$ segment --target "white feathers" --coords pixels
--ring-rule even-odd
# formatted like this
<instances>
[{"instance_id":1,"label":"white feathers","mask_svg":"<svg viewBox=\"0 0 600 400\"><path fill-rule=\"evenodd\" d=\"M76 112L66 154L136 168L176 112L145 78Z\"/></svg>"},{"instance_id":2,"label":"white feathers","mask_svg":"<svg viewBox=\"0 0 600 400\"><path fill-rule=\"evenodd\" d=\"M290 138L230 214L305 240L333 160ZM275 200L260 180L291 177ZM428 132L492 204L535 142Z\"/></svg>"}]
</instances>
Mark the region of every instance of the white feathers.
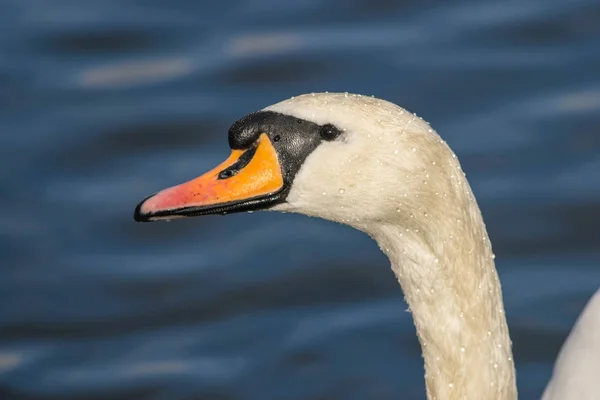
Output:
<instances>
[{"instance_id":1,"label":"white feathers","mask_svg":"<svg viewBox=\"0 0 600 400\"><path fill-rule=\"evenodd\" d=\"M487 235L479 210L458 161L446 144L425 121L391 103L370 97L339 94L302 95L266 108L321 124L332 123L344 131L342 137L334 141L321 143L305 161L295 178L286 202L274 209L301 213L347 224L365 232L375 239L392 262L392 268L401 285L412 312L422 346L425 363L427 388L430 398L516 399L515 381L510 342L504 314L496 312L503 304L490 244Z\"/></svg>"},{"instance_id":2,"label":"white feathers","mask_svg":"<svg viewBox=\"0 0 600 400\"><path fill-rule=\"evenodd\" d=\"M600 398L600 289L591 299L580 316L559 354L554 370L553 376L544 393L543 400L568 400L572 399L583 400L596 400Z\"/></svg>"},{"instance_id":3,"label":"white feathers","mask_svg":"<svg viewBox=\"0 0 600 400\"><path fill-rule=\"evenodd\" d=\"M366 232L375 239L392 262L392 268L402 287L413 315L425 362L427 391L429 399L516 399L515 374L500 285L494 264L494 256L478 206L456 156L430 126L420 118L389 102L375 98L345 93L315 93L296 97L265 108L320 124L331 123L344 131L343 135L335 141L321 143L305 161L294 180L286 202L273 210L297 212L346 224ZM600 371L600 291L578 323L563 351L544 400L583 399L600 399L600 380L596 379Z\"/></svg>"}]
</instances>

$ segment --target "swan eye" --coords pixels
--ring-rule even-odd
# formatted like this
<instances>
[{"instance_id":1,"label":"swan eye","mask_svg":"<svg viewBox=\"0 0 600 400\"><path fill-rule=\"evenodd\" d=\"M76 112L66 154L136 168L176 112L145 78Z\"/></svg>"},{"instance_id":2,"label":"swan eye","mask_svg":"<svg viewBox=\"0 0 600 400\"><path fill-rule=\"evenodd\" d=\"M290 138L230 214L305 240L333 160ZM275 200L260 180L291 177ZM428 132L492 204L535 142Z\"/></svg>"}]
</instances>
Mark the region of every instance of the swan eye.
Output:
<instances>
[{"instance_id":1,"label":"swan eye","mask_svg":"<svg viewBox=\"0 0 600 400\"><path fill-rule=\"evenodd\" d=\"M319 132L321 137L325 140L330 141L335 139L340 135L341 131L333 125L331 124L326 124L321 127Z\"/></svg>"}]
</instances>

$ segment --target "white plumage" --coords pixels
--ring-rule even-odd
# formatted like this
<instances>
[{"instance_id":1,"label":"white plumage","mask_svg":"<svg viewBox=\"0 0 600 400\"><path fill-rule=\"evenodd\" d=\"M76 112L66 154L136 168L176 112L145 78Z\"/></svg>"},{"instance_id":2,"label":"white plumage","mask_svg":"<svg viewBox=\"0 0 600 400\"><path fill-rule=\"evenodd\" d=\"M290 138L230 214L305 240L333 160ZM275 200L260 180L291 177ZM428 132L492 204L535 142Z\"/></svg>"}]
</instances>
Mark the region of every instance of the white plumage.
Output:
<instances>
[{"instance_id":1,"label":"white plumage","mask_svg":"<svg viewBox=\"0 0 600 400\"><path fill-rule=\"evenodd\" d=\"M296 212L346 224L369 234L387 255L412 311L425 362L427 392L430 399L516 399L517 393L511 347L500 287L490 241L478 206L456 156L432 128L419 117L387 101L359 95L319 93L299 96L265 108L321 124L330 122L345 131L341 140L322 143L305 161L297 175L285 203L275 206L273 210ZM600 291L588 306L561 352L553 378L546 391L544 400L578 399L585 400L600 399Z\"/></svg>"}]
</instances>

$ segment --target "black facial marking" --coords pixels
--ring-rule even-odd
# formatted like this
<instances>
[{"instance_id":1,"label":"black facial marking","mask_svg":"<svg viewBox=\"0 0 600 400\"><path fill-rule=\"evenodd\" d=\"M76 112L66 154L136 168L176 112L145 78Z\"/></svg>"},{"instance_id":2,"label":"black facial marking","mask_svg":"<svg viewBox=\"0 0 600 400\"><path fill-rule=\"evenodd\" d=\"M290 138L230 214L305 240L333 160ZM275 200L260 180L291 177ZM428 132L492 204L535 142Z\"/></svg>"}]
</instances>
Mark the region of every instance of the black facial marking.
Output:
<instances>
[{"instance_id":1,"label":"black facial marking","mask_svg":"<svg viewBox=\"0 0 600 400\"><path fill-rule=\"evenodd\" d=\"M221 205L220 211L234 212L263 209L268 208L285 201L297 173L308 156L324 141L334 140L340 136L343 131L331 124L320 125L310 121L271 111L260 111L248 115L235 122L228 131L229 146L234 150L244 150L256 145L261 134L267 134L276 152L283 179L283 186L279 191L268 196L230 205ZM219 174L219 179L225 179L236 174L242 167L236 163ZM206 211L212 214L217 210ZM247 162L252 158L249 154ZM239 159L246 156L247 152Z\"/></svg>"},{"instance_id":2,"label":"black facial marking","mask_svg":"<svg viewBox=\"0 0 600 400\"><path fill-rule=\"evenodd\" d=\"M314 151L323 140L333 140L341 134L341 130L332 124L320 125L310 121L271 111L261 111L250 114L235 122L229 130L228 138L231 149L244 149L256 143L260 135L264 133L268 135L277 153L282 170L284 181L284 190L286 196L292 183L293 179L308 155Z\"/></svg>"},{"instance_id":3,"label":"black facial marking","mask_svg":"<svg viewBox=\"0 0 600 400\"><path fill-rule=\"evenodd\" d=\"M242 154L236 162L222 171L218 175L218 179L226 179L231 177L235 175L251 161L253 157L256 152L257 146L255 145L249 149Z\"/></svg>"},{"instance_id":4,"label":"black facial marking","mask_svg":"<svg viewBox=\"0 0 600 400\"><path fill-rule=\"evenodd\" d=\"M244 149L255 144L262 133L267 134L277 153L284 182L283 188L266 203L270 206L284 201L291 187L294 178L307 157L316 149L321 142L334 140L341 135L342 131L332 124L320 125L310 121L271 111L260 111L248 115L235 122L229 130L228 138L231 149ZM256 208L268 208L264 206Z\"/></svg>"}]
</instances>

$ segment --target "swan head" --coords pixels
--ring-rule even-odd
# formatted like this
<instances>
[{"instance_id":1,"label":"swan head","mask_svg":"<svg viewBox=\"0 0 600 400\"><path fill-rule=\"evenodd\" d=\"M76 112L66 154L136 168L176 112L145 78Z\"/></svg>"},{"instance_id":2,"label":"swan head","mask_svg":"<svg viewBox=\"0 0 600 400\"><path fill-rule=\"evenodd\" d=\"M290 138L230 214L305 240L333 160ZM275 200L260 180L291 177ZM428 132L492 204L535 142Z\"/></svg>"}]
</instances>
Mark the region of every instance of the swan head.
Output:
<instances>
[{"instance_id":1,"label":"swan head","mask_svg":"<svg viewBox=\"0 0 600 400\"><path fill-rule=\"evenodd\" d=\"M435 217L435 211L446 213L444 197L454 194L452 177L457 176L460 169L453 153L424 120L394 104L372 97L339 93L302 94L243 117L231 126L228 137L232 153L227 160L212 170L188 182L164 190L146 198L136 208L134 217L138 221L151 221L181 217L260 210L271 210L300 213L343 223L364 231L379 224L392 223L415 224L410 220L418 213Z\"/></svg>"}]
</instances>

